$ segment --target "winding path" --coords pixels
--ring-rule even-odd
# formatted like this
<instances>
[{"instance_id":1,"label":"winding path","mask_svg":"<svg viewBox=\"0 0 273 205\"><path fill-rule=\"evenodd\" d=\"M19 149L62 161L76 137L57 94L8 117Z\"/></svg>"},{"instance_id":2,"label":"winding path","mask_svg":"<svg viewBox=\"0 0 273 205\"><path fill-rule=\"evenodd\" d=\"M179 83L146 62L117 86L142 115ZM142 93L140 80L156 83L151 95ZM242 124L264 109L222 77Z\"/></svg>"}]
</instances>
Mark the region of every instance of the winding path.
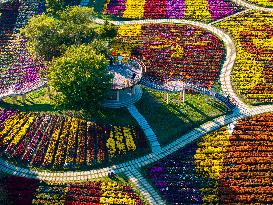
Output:
<instances>
[{"instance_id":1,"label":"winding path","mask_svg":"<svg viewBox=\"0 0 273 205\"><path fill-rule=\"evenodd\" d=\"M244 111L248 108L240 99L236 99L239 105L238 109L235 109L232 114L223 116L203 124L199 127L194 129L190 132L182 136L178 139L154 153L152 153L134 160L105 168L101 169L86 171L78 171L52 172L31 170L18 167L0 159L0 165L2 170L15 175L28 177L31 178L37 178L46 181L64 182L81 181L106 176L112 170L118 173L124 172L133 168L140 168L163 158L173 153L187 144L200 137L206 134L243 117L250 115L251 114ZM232 89L229 76L236 57L236 52L235 47L230 37L221 30L209 25L203 23L178 19L158 19L156 20L143 20L129 21L111 22L116 25L131 24L168 23L187 24L198 26L202 28L207 29L223 39L227 48L227 55L221 76L221 81L223 84L223 90L227 93L236 98L236 95ZM267 112L271 107L267 107L261 110L255 107L255 112L252 112L252 114Z\"/></svg>"},{"instance_id":2,"label":"winding path","mask_svg":"<svg viewBox=\"0 0 273 205\"><path fill-rule=\"evenodd\" d=\"M161 198L151 186L147 182L145 178L140 174L139 169L142 167L157 161L173 153L182 148L186 145L210 132L217 130L223 126L245 117L268 112L273 110L273 106L268 106L250 107L238 98L231 85L231 71L236 58L236 48L230 37L220 29L208 24L186 20L176 19L159 19L155 20L146 20L124 21L112 21L111 23L117 25L132 24L169 23L184 24L188 24L200 27L210 31L222 39L225 44L227 52L226 59L223 66L220 77L223 92L236 100L238 107L234 112L228 115L222 116L206 123L191 131L163 148L157 147L156 151L145 156L123 163L101 169L86 171L76 171L54 172L32 170L18 167L0 159L0 167L3 171L14 175L39 179L45 181L64 183L79 181L84 181L96 178L107 176L110 171L114 171L116 173L125 173L133 182L137 184L143 194L147 197L151 204L164 204ZM138 111L132 107L127 108L132 111L132 115L139 118L136 114ZM140 120L140 124L144 122ZM98 21L102 22L104 21L100 20Z\"/></svg>"}]
</instances>

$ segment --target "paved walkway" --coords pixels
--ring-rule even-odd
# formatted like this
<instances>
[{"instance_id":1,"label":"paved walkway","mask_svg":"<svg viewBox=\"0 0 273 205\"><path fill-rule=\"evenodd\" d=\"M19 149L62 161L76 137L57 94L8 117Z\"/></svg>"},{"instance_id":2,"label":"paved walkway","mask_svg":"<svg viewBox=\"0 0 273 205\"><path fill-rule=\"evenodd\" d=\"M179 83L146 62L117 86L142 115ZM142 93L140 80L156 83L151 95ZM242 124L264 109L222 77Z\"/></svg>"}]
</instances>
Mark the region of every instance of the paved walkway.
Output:
<instances>
[{"instance_id":1,"label":"paved walkway","mask_svg":"<svg viewBox=\"0 0 273 205\"><path fill-rule=\"evenodd\" d=\"M2 170L15 175L28 177L31 178L38 178L42 180L49 181L64 182L79 181L106 176L108 175L109 171L113 170L118 173L124 172L133 168L138 168L154 162L163 158L171 154L185 146L185 145L206 134L232 122L247 116L258 114L266 112L272 111L272 106L264 106L251 109L251 113L243 111L243 109L248 107L242 102L242 106L237 109L230 115L226 115L206 123L186 134L170 144L155 152L128 162L97 170L83 171L78 171L74 172L70 171L62 172L54 172L38 171L17 167L6 162L7 161L0 160L0 166ZM177 19L159 19L155 20L143 20L119 22L115 24L153 23L162 23L166 22L173 23L187 23L205 28L210 30L217 35L222 37L225 41L227 45L227 57L225 62L223 71L221 75L226 78L221 81L225 84L226 92L230 94L234 93L231 86L229 74L231 71L236 55L234 44L230 38L222 31L210 25L203 24L203 23ZM138 113L134 109L133 107L129 108L133 112Z\"/></svg>"},{"instance_id":2,"label":"paved walkway","mask_svg":"<svg viewBox=\"0 0 273 205\"><path fill-rule=\"evenodd\" d=\"M142 175L137 169L132 169L125 171L125 173L131 182L133 182L138 188L145 197L149 202L151 204L162 205L160 204L165 204L167 203L163 201L161 197L155 190Z\"/></svg>"},{"instance_id":3,"label":"paved walkway","mask_svg":"<svg viewBox=\"0 0 273 205\"><path fill-rule=\"evenodd\" d=\"M96 178L107 176L110 171L114 171L116 173L126 173L132 181L134 181L140 188L142 192L146 192L145 195L152 204L159 204L164 203L160 197L156 192L149 184L146 180L138 171L139 168L155 162L173 153L182 148L186 145L201 137L226 125L245 117L272 111L273 106L269 106L249 107L239 99L232 88L230 78L231 71L236 57L236 48L230 37L221 30L210 25L199 22L177 19L159 19L155 20L139 20L133 21L111 22L117 25L130 24L169 23L189 24L209 30L224 40L227 50L227 55L221 75L221 81L223 90L237 101L239 107L232 114L226 115L215 119L204 124L184 135L170 144L160 149L160 146L153 131L148 125L147 121L143 117L138 111L134 105L127 108L140 124L147 135L153 148L153 152L147 155L131 161L115 165L101 169L86 171L75 171L57 172L37 171L18 167L0 159L0 167L3 171L14 175L32 178L37 178L41 180L54 182L65 183L80 181L84 181Z\"/></svg>"},{"instance_id":4,"label":"paved walkway","mask_svg":"<svg viewBox=\"0 0 273 205\"><path fill-rule=\"evenodd\" d=\"M55 172L39 171L18 167L0 159L0 167L3 171L14 175L27 177L30 178L37 178L44 181L51 181L61 183L67 183L77 181L83 181L101 177L107 176L110 171L114 171L116 173L120 173L131 170L136 168L140 168L147 165L155 162L167 156L184 147L185 145L190 143L208 133L217 130L223 126L228 124L234 121L246 116L237 110L235 112L229 115L223 116L211 121L204 124L197 128L182 136L178 139L170 144L164 147L159 151L127 162L101 169L86 171L74 171Z\"/></svg>"},{"instance_id":5,"label":"paved walkway","mask_svg":"<svg viewBox=\"0 0 273 205\"><path fill-rule=\"evenodd\" d=\"M152 129L145 118L140 114L138 110L135 106L136 105L131 105L127 107L127 108L130 113L135 119L138 123L144 132L146 136L148 141L149 141L150 147L152 148L152 152L159 152L161 149L160 144L157 139L157 137Z\"/></svg>"}]
</instances>

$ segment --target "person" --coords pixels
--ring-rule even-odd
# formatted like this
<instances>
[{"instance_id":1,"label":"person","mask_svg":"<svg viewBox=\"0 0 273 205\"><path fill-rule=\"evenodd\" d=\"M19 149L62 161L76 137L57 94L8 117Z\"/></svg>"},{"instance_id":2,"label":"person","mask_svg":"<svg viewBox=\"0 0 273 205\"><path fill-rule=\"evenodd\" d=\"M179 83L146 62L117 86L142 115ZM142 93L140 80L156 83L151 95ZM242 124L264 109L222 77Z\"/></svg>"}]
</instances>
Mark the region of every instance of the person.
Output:
<instances>
[{"instance_id":1,"label":"person","mask_svg":"<svg viewBox=\"0 0 273 205\"><path fill-rule=\"evenodd\" d=\"M119 54L118 57L118 62L120 66L122 63L122 58L123 58L121 54Z\"/></svg>"},{"instance_id":2,"label":"person","mask_svg":"<svg viewBox=\"0 0 273 205\"><path fill-rule=\"evenodd\" d=\"M135 74L134 72L131 78L131 80L134 80L136 76L136 72Z\"/></svg>"},{"instance_id":3,"label":"person","mask_svg":"<svg viewBox=\"0 0 273 205\"><path fill-rule=\"evenodd\" d=\"M112 170L108 172L108 177L110 178L114 178L115 176L115 174L113 170Z\"/></svg>"},{"instance_id":4,"label":"person","mask_svg":"<svg viewBox=\"0 0 273 205\"><path fill-rule=\"evenodd\" d=\"M129 80L127 78L124 83L125 85L125 87L129 87Z\"/></svg>"},{"instance_id":5,"label":"person","mask_svg":"<svg viewBox=\"0 0 273 205\"><path fill-rule=\"evenodd\" d=\"M110 65L113 65L114 64L114 60L112 56L110 56Z\"/></svg>"}]
</instances>

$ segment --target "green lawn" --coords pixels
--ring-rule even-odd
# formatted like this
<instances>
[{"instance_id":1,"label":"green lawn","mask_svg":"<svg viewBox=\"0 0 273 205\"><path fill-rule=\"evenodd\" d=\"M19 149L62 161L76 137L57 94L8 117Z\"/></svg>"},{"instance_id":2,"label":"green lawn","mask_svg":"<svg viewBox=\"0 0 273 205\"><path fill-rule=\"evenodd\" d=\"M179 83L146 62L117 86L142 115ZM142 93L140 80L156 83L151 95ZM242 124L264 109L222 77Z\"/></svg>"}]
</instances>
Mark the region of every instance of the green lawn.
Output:
<instances>
[{"instance_id":1,"label":"green lawn","mask_svg":"<svg viewBox=\"0 0 273 205\"><path fill-rule=\"evenodd\" d=\"M86 111L82 110L79 111L69 110L64 107L60 106L56 106L56 102L55 102L48 97L47 91L46 87L37 91L30 93L26 95L26 103L24 104L21 97L17 97L16 103L12 101L14 100L10 97L5 98L1 104L0 102L0 107L5 108L10 108L17 109L23 111L42 112L46 112L62 114L71 114L76 117L84 118L84 119L103 124L126 125L138 125L134 119L126 108L120 109L109 109L105 108L95 109L91 109Z\"/></svg>"},{"instance_id":2,"label":"green lawn","mask_svg":"<svg viewBox=\"0 0 273 205\"><path fill-rule=\"evenodd\" d=\"M144 89L143 97L136 105L140 112L146 119L151 126L158 138L161 145L165 145L173 141L182 135L188 132L194 128L210 120L220 116L228 112L226 109L226 107L219 102L207 96L199 94L186 94L186 102L179 104L179 94L170 94L171 101L168 105L164 100L164 93L148 89Z\"/></svg>"}]
</instances>

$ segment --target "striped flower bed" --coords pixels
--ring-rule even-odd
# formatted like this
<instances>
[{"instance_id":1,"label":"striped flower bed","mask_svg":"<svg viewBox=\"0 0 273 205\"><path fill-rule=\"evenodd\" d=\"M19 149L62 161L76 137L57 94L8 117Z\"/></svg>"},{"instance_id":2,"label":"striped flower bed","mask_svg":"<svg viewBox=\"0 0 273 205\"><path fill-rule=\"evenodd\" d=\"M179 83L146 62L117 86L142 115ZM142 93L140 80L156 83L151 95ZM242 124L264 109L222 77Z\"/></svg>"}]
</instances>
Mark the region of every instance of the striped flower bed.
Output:
<instances>
[{"instance_id":1,"label":"striped flower bed","mask_svg":"<svg viewBox=\"0 0 273 205\"><path fill-rule=\"evenodd\" d=\"M238 12L241 9L229 0L230 1L222 0L194 0L196 1L188 0L140 0L136 1L132 0L110 0L105 7L106 8L105 13L125 18L182 18L198 20L207 22L217 20Z\"/></svg>"},{"instance_id":2,"label":"striped flower bed","mask_svg":"<svg viewBox=\"0 0 273 205\"><path fill-rule=\"evenodd\" d=\"M149 167L146 173L153 185L170 204L273 204L272 152L273 148L273 114L269 113L247 118L238 121L234 128L230 128L224 127L217 131L202 137L196 142L188 145L184 148L173 154L155 163Z\"/></svg>"},{"instance_id":3,"label":"striped flower bed","mask_svg":"<svg viewBox=\"0 0 273 205\"><path fill-rule=\"evenodd\" d=\"M55 205L67 205L108 204L119 204L142 205L147 204L143 196L139 194L139 191L134 188L125 180L118 176L116 181L108 178L104 179L101 178L93 181L76 183L64 184L51 184L32 179L12 176L7 176L3 177L0 177L0 204L18 204L27 205L31 204L36 205L46 204Z\"/></svg>"},{"instance_id":4,"label":"striped flower bed","mask_svg":"<svg viewBox=\"0 0 273 205\"><path fill-rule=\"evenodd\" d=\"M8 157L7 160L28 166L32 167L52 169L60 170L65 169L79 169L83 168L88 169L101 164L107 164L119 159L128 157L132 158L136 152L145 153L148 149L147 142L142 131L137 128L129 126L127 127L107 125L109 126L104 126L77 118L60 115L62 116L48 114L30 113L2 109L0 113L0 148L4 157Z\"/></svg>"}]
</instances>

